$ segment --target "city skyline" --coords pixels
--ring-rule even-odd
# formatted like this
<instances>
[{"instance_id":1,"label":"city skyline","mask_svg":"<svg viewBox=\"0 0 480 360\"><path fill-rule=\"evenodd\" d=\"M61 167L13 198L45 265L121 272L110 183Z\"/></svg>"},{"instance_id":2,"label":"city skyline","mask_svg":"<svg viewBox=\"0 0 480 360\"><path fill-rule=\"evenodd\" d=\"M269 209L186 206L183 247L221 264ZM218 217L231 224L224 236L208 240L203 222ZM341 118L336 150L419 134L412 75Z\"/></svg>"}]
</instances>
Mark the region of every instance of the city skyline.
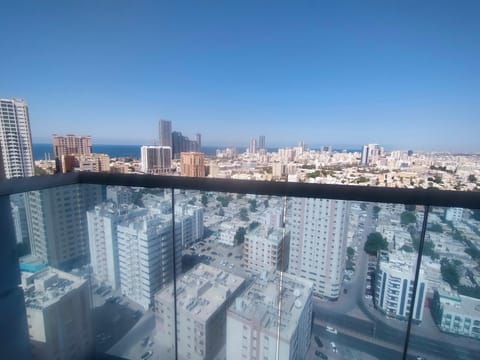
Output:
<instances>
[{"instance_id":1,"label":"city skyline","mask_svg":"<svg viewBox=\"0 0 480 360\"><path fill-rule=\"evenodd\" d=\"M15 35L5 40L10 55L0 59L1 76L0 93L3 98L23 97L29 105L34 143L48 143L54 133L91 134L98 144L153 144L159 119L169 119L189 137L201 132L205 146L246 146L252 136L266 135L270 146L292 145L301 140L312 146L328 144L350 146L371 143L384 144L385 148L479 152L475 135L480 130L478 98L480 94L477 68L480 52L475 36L480 30L475 16L479 5L473 2L451 5L431 1L420 4L317 4L313 3L277 4L191 4L184 6L177 4L151 3L141 7L125 3L111 2L96 5L93 12L89 3L60 6L54 2L42 5L8 4L1 16L0 30ZM18 23L27 24L18 32Z\"/></svg>"}]
</instances>

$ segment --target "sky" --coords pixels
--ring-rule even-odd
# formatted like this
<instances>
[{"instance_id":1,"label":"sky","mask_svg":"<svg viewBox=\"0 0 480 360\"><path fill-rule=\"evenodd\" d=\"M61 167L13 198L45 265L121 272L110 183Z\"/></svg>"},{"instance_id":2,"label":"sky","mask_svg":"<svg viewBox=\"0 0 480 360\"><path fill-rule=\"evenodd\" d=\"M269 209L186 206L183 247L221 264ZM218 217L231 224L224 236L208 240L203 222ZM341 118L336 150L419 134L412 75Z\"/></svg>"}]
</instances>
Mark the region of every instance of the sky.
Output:
<instances>
[{"instance_id":1,"label":"sky","mask_svg":"<svg viewBox=\"0 0 480 360\"><path fill-rule=\"evenodd\" d=\"M388 149L405 149L480 152L480 1L411 0L345 1L257 1L135 1L117 0L89 1L18 0L3 2L0 14L1 49L0 54L0 98L20 97L28 101L33 142L50 143L52 133L92 135L94 144L153 144L158 140L158 119L171 119L173 129L193 138L200 131L204 145L247 146L250 139L265 134L267 146L290 146L302 141L311 146L357 147L365 143L380 143Z\"/></svg>"}]
</instances>

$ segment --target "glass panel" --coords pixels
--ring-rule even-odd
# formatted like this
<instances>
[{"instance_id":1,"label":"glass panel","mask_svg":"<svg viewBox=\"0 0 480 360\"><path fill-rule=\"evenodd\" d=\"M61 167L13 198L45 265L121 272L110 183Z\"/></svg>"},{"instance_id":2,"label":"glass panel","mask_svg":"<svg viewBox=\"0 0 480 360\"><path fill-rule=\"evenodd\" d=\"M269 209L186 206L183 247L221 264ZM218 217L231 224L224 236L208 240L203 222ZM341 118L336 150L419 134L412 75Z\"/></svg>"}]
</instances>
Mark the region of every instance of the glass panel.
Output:
<instances>
[{"instance_id":1,"label":"glass panel","mask_svg":"<svg viewBox=\"0 0 480 360\"><path fill-rule=\"evenodd\" d=\"M95 354L110 354L124 358L139 359L143 355L153 353L153 340L155 333L155 319L153 309L154 294L173 280L174 243L172 239L172 209L171 192L160 189L152 189L77 184L26 193L11 199L17 241L22 238L20 265L27 312L27 318L33 354L40 358L88 358Z\"/></svg>"},{"instance_id":2,"label":"glass panel","mask_svg":"<svg viewBox=\"0 0 480 360\"><path fill-rule=\"evenodd\" d=\"M479 264L480 254L480 211L460 208L451 208L431 207L428 217L428 223L422 259L421 270L425 277L425 294L426 299L423 305L423 317L421 322L416 322L412 327L408 351L410 355L428 358L455 359L470 359L477 358L480 351L480 278Z\"/></svg>"}]
</instances>

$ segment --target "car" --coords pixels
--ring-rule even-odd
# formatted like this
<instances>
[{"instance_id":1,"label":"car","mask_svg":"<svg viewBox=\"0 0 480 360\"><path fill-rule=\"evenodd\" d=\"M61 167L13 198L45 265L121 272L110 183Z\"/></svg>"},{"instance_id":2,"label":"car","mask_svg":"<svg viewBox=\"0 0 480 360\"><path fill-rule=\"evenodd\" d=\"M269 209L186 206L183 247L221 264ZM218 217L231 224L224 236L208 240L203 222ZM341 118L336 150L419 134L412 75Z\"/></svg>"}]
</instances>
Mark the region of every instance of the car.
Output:
<instances>
[{"instance_id":1,"label":"car","mask_svg":"<svg viewBox=\"0 0 480 360\"><path fill-rule=\"evenodd\" d=\"M344 288L343 291L344 294L347 294L348 293L348 289Z\"/></svg>"},{"instance_id":2,"label":"car","mask_svg":"<svg viewBox=\"0 0 480 360\"><path fill-rule=\"evenodd\" d=\"M227 254L227 257L231 257L232 256L232 252L231 252Z\"/></svg>"},{"instance_id":3,"label":"car","mask_svg":"<svg viewBox=\"0 0 480 360\"><path fill-rule=\"evenodd\" d=\"M141 359L141 360L145 360L151 358L153 354L153 351L149 350L151 351L148 351L142 354Z\"/></svg>"},{"instance_id":4,"label":"car","mask_svg":"<svg viewBox=\"0 0 480 360\"><path fill-rule=\"evenodd\" d=\"M326 326L326 331L332 334L336 334L334 335L338 334L338 333L337 329L334 328L330 326Z\"/></svg>"},{"instance_id":5,"label":"car","mask_svg":"<svg viewBox=\"0 0 480 360\"><path fill-rule=\"evenodd\" d=\"M330 345L331 347L333 352L335 353L337 352L337 348L335 343L332 341L331 343L330 341Z\"/></svg>"},{"instance_id":6,"label":"car","mask_svg":"<svg viewBox=\"0 0 480 360\"><path fill-rule=\"evenodd\" d=\"M316 350L315 353L316 356L324 360L328 360L328 356L320 351L318 350Z\"/></svg>"}]
</instances>

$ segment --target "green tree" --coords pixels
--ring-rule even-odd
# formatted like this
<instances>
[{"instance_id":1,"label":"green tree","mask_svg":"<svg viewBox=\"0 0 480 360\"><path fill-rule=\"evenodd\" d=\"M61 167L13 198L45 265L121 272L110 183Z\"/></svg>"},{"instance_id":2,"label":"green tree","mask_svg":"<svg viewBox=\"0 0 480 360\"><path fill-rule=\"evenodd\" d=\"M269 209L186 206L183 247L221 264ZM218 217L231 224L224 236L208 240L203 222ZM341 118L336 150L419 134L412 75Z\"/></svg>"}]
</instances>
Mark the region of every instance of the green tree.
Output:
<instances>
[{"instance_id":1,"label":"green tree","mask_svg":"<svg viewBox=\"0 0 480 360\"><path fill-rule=\"evenodd\" d=\"M456 288L458 286L460 278L458 270L458 265L457 267L458 262L452 261L446 258L442 258L441 263L440 261L441 267L441 272L443 280L449 284L452 288Z\"/></svg>"},{"instance_id":2,"label":"green tree","mask_svg":"<svg viewBox=\"0 0 480 360\"><path fill-rule=\"evenodd\" d=\"M373 208L373 214L374 218L378 218L378 215L381 210L382 209L378 206L376 204Z\"/></svg>"},{"instance_id":3,"label":"green tree","mask_svg":"<svg viewBox=\"0 0 480 360\"><path fill-rule=\"evenodd\" d=\"M244 242L244 238L246 233L246 231L244 227L239 227L236 232L234 239L237 244L241 244Z\"/></svg>"},{"instance_id":4,"label":"green tree","mask_svg":"<svg viewBox=\"0 0 480 360\"><path fill-rule=\"evenodd\" d=\"M248 229L250 231L254 230L254 229L260 225L261 224L257 221L254 221L250 223Z\"/></svg>"},{"instance_id":5,"label":"green tree","mask_svg":"<svg viewBox=\"0 0 480 360\"><path fill-rule=\"evenodd\" d=\"M251 200L249 200L249 204L250 204L249 210L252 212L256 212L257 210L257 203L255 199Z\"/></svg>"},{"instance_id":6,"label":"green tree","mask_svg":"<svg viewBox=\"0 0 480 360\"><path fill-rule=\"evenodd\" d=\"M352 247L348 246L350 247L347 247L347 256L349 257L353 257L355 253L355 251Z\"/></svg>"},{"instance_id":7,"label":"green tree","mask_svg":"<svg viewBox=\"0 0 480 360\"><path fill-rule=\"evenodd\" d=\"M218 215L223 217L225 214L224 209L223 211L223 207L220 207L219 212L218 210Z\"/></svg>"},{"instance_id":8,"label":"green tree","mask_svg":"<svg viewBox=\"0 0 480 360\"><path fill-rule=\"evenodd\" d=\"M249 211L245 208L241 208L240 211L240 219L243 221L249 221L248 212Z\"/></svg>"},{"instance_id":9,"label":"green tree","mask_svg":"<svg viewBox=\"0 0 480 360\"><path fill-rule=\"evenodd\" d=\"M428 228L429 231L434 232L443 233L443 229L441 225L437 223L432 223L434 224L431 224Z\"/></svg>"},{"instance_id":10,"label":"green tree","mask_svg":"<svg viewBox=\"0 0 480 360\"><path fill-rule=\"evenodd\" d=\"M377 232L373 232L368 235L368 236L364 246L364 251L370 255L374 255L376 256L378 251L381 250L387 250L388 248L388 244L387 240L379 233Z\"/></svg>"},{"instance_id":11,"label":"green tree","mask_svg":"<svg viewBox=\"0 0 480 360\"><path fill-rule=\"evenodd\" d=\"M477 179L475 175L472 174L468 176L468 181L472 183L476 183L477 181Z\"/></svg>"},{"instance_id":12,"label":"green tree","mask_svg":"<svg viewBox=\"0 0 480 360\"><path fill-rule=\"evenodd\" d=\"M204 207L206 207L208 203L208 196L206 194L202 194L201 199L201 201Z\"/></svg>"},{"instance_id":13,"label":"green tree","mask_svg":"<svg viewBox=\"0 0 480 360\"><path fill-rule=\"evenodd\" d=\"M416 217L414 213L409 211L403 211L401 215L401 223L402 225L415 224L416 222Z\"/></svg>"}]
</instances>

